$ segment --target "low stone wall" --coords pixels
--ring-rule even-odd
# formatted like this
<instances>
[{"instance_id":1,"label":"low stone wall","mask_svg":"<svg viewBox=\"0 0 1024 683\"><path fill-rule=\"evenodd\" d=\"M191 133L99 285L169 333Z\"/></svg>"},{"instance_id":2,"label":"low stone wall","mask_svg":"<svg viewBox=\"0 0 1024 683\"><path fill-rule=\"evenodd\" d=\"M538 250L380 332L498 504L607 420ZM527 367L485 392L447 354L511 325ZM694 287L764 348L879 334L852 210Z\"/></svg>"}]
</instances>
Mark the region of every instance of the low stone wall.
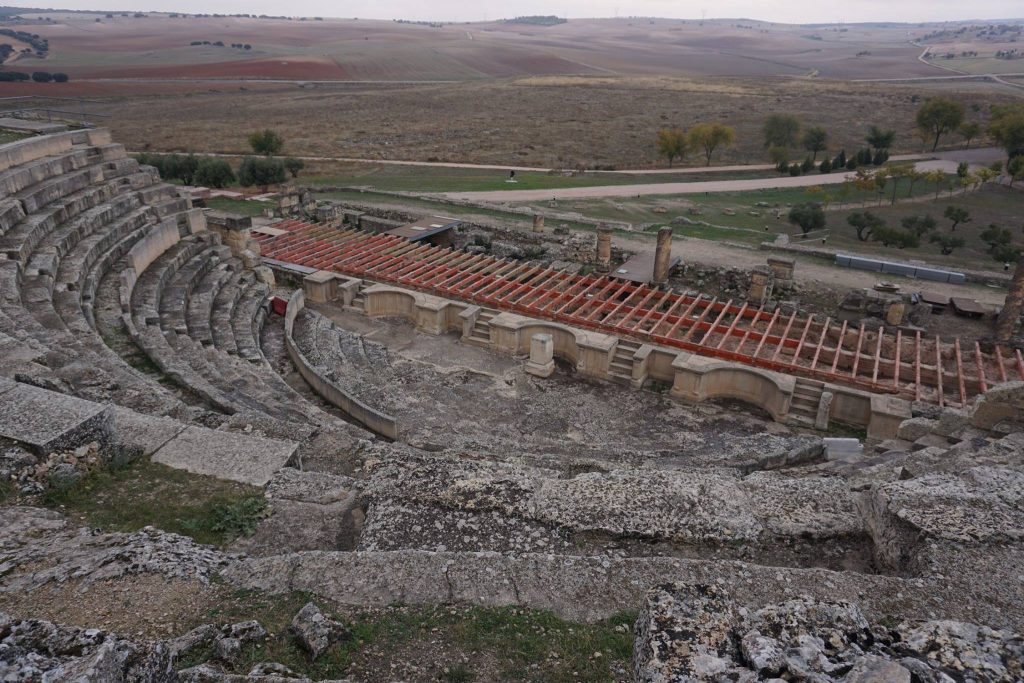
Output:
<instances>
[{"instance_id":1,"label":"low stone wall","mask_svg":"<svg viewBox=\"0 0 1024 683\"><path fill-rule=\"evenodd\" d=\"M829 261L834 263L836 257L839 251L810 246L789 244L784 245L771 242L761 242L759 249L769 251L776 251L813 257ZM958 269L958 273L964 274L966 282L979 284L1005 287L1009 285L1011 278L1005 275L984 271ZM864 258L878 260L883 260L882 258L874 255L854 254Z\"/></svg>"},{"instance_id":2,"label":"low stone wall","mask_svg":"<svg viewBox=\"0 0 1024 683\"><path fill-rule=\"evenodd\" d=\"M435 335L451 331L462 331L462 321L459 315L469 305L422 293L391 286L375 284L364 290L366 314L372 317L403 317L411 321L417 329Z\"/></svg>"},{"instance_id":3,"label":"low stone wall","mask_svg":"<svg viewBox=\"0 0 1024 683\"><path fill-rule=\"evenodd\" d=\"M71 131L42 136L33 137L17 141L0 146L0 172L5 171L11 168L47 157L70 152L73 144L103 145L111 143L110 132L104 128L79 131Z\"/></svg>"},{"instance_id":4,"label":"low stone wall","mask_svg":"<svg viewBox=\"0 0 1024 683\"><path fill-rule=\"evenodd\" d=\"M617 338L605 334L583 330L556 323L526 317L510 313L501 313L490 321L491 343L497 351L514 355L529 354L531 341L534 334L547 334L551 336L554 346L554 355L573 364L583 376L599 379L607 379L610 365L617 343Z\"/></svg>"},{"instance_id":5,"label":"low stone wall","mask_svg":"<svg viewBox=\"0 0 1024 683\"><path fill-rule=\"evenodd\" d=\"M127 266L120 274L120 302L124 321L133 337L136 333L131 314L131 298L138 276L168 249L181 240L176 218L172 217L165 219L146 235L134 244L123 258Z\"/></svg>"},{"instance_id":6,"label":"low stone wall","mask_svg":"<svg viewBox=\"0 0 1024 683\"><path fill-rule=\"evenodd\" d=\"M731 398L747 402L765 409L775 420L782 421L789 413L796 380L791 376L683 352L678 354L672 366L676 371L671 394L688 401L698 402L712 398Z\"/></svg>"},{"instance_id":7,"label":"low stone wall","mask_svg":"<svg viewBox=\"0 0 1024 683\"><path fill-rule=\"evenodd\" d=\"M285 316L285 342L287 353L303 378L313 389L316 393L349 416L375 433L393 440L397 440L399 431L396 419L372 408L353 397L329 380L321 376L300 350L294 340L293 336L295 319L306 304L303 290L296 290L289 299Z\"/></svg>"},{"instance_id":8,"label":"low stone wall","mask_svg":"<svg viewBox=\"0 0 1024 683\"><path fill-rule=\"evenodd\" d=\"M326 271L319 271L306 277L304 284L311 301L321 303L341 298L347 307L359 293L365 296L364 311L369 316L401 317L410 321L418 330L435 335L458 330L464 342L484 346L507 355L524 356L530 354L531 340L535 334L551 335L553 355L572 364L582 377L602 381L622 380L621 375L613 378L611 365L619 345L618 337L506 312L499 313L489 321L489 342L472 336L482 308L478 306L388 285L374 284L364 289L362 281ZM694 402L717 398L733 398L764 409L778 422L788 422L797 377L746 365L643 343L632 355L632 371L628 382L638 390L649 380L671 384L674 397ZM867 429L869 438L882 440L895 437L899 423L910 416L909 402L890 395L880 395L832 384L824 384L816 425L826 430L830 421Z\"/></svg>"},{"instance_id":9,"label":"low stone wall","mask_svg":"<svg viewBox=\"0 0 1024 683\"><path fill-rule=\"evenodd\" d=\"M910 607L915 615L925 620L932 596L953 591L941 581L812 569L764 566L752 563L661 557L590 557L543 554L506 555L494 552L437 552L404 550L387 552L340 552L310 551L243 560L226 571L226 578L236 585L279 593L302 590L341 604L380 607L396 604L431 604L448 603L549 609L564 619L592 622L635 607L650 587L668 581L721 584L753 606L809 595L823 599L856 600L868 614L886 615ZM951 618L970 618L992 605L980 605L958 610ZM1003 614L1001 620L1014 620L1012 615Z\"/></svg>"}]
</instances>

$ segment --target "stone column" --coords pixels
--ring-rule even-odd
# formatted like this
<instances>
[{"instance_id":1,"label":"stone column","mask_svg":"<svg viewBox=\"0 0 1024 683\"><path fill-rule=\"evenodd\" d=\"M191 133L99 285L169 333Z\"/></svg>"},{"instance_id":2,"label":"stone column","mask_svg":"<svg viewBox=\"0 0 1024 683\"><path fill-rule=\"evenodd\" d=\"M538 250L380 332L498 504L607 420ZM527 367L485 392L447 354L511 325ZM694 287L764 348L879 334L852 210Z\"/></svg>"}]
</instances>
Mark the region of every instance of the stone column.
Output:
<instances>
[{"instance_id":1,"label":"stone column","mask_svg":"<svg viewBox=\"0 0 1024 683\"><path fill-rule=\"evenodd\" d=\"M544 378L550 377L554 373L555 366L553 358L554 344L552 334L538 333L531 336L531 344L530 357L526 367L526 372L533 375Z\"/></svg>"},{"instance_id":2,"label":"stone column","mask_svg":"<svg viewBox=\"0 0 1024 683\"><path fill-rule=\"evenodd\" d=\"M540 214L533 214L533 232L539 233L543 233L545 228L544 220L544 216Z\"/></svg>"},{"instance_id":3,"label":"stone column","mask_svg":"<svg viewBox=\"0 0 1024 683\"><path fill-rule=\"evenodd\" d=\"M772 284L772 272L768 267L762 266L758 266L751 270L751 281L748 296L749 301L758 305L763 305L771 296L773 287Z\"/></svg>"},{"instance_id":4,"label":"stone column","mask_svg":"<svg viewBox=\"0 0 1024 683\"><path fill-rule=\"evenodd\" d=\"M658 231L653 274L653 283L656 285L662 285L667 283L671 259L672 235L672 228L667 226L662 228Z\"/></svg>"},{"instance_id":5,"label":"stone column","mask_svg":"<svg viewBox=\"0 0 1024 683\"><path fill-rule=\"evenodd\" d=\"M1013 336L1024 305L1024 252L1019 259L1001 312L997 320L995 332L997 342L1009 342Z\"/></svg>"},{"instance_id":6,"label":"stone column","mask_svg":"<svg viewBox=\"0 0 1024 683\"><path fill-rule=\"evenodd\" d=\"M774 288L785 291L792 289L794 273L795 263L792 259L788 259L776 257L770 257L767 259L768 267L771 269L774 281Z\"/></svg>"},{"instance_id":7,"label":"stone column","mask_svg":"<svg viewBox=\"0 0 1024 683\"><path fill-rule=\"evenodd\" d=\"M596 270L602 273L606 273L610 271L611 254L611 237L612 229L606 226L599 226L597 232L597 247Z\"/></svg>"}]
</instances>

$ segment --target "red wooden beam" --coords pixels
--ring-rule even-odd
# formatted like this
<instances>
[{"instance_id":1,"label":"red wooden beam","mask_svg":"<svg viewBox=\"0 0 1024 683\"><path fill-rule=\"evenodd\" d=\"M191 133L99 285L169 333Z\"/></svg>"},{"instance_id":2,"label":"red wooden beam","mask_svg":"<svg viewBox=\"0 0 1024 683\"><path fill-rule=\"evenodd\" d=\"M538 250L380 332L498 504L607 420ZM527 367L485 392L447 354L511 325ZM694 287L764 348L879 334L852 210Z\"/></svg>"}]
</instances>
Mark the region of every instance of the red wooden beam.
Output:
<instances>
[{"instance_id":1,"label":"red wooden beam","mask_svg":"<svg viewBox=\"0 0 1024 683\"><path fill-rule=\"evenodd\" d=\"M965 380L963 372L962 361L959 336L954 339L954 345L956 365L956 370L961 406L966 406L966 397Z\"/></svg>"},{"instance_id":2,"label":"red wooden beam","mask_svg":"<svg viewBox=\"0 0 1024 683\"><path fill-rule=\"evenodd\" d=\"M876 384L878 380L878 376L884 330L880 326L877 333L876 353L875 351L872 375L872 384Z\"/></svg>"},{"instance_id":3,"label":"red wooden beam","mask_svg":"<svg viewBox=\"0 0 1024 683\"><path fill-rule=\"evenodd\" d=\"M914 373L914 389L915 401L920 401L921 393L921 334L919 330L915 334L915 350Z\"/></svg>"},{"instance_id":4,"label":"red wooden beam","mask_svg":"<svg viewBox=\"0 0 1024 683\"><path fill-rule=\"evenodd\" d=\"M1000 346L996 345L995 350L999 370L1000 382L1006 383L1007 379L1006 370L1005 371L1004 360Z\"/></svg>"},{"instance_id":5,"label":"red wooden beam","mask_svg":"<svg viewBox=\"0 0 1024 683\"><path fill-rule=\"evenodd\" d=\"M788 337L793 324L796 318L796 311L794 311L787 322L782 335L782 341L776 345L775 352L771 355L770 360L774 362L777 358L784 346L785 341Z\"/></svg>"},{"instance_id":6,"label":"red wooden beam","mask_svg":"<svg viewBox=\"0 0 1024 683\"><path fill-rule=\"evenodd\" d=\"M987 392L987 386L982 356L979 342L976 340L974 346L977 371L980 391L983 394Z\"/></svg>"},{"instance_id":7,"label":"red wooden beam","mask_svg":"<svg viewBox=\"0 0 1024 683\"><path fill-rule=\"evenodd\" d=\"M844 320L839 335L839 340L836 346L834 354L833 362L831 366L831 373L835 374L839 362L842 354L842 348L845 342L845 335L849 322Z\"/></svg>"},{"instance_id":8,"label":"red wooden beam","mask_svg":"<svg viewBox=\"0 0 1024 683\"><path fill-rule=\"evenodd\" d=\"M815 370L821 354L827 334L830 329L831 318L827 317L825 322L822 328L822 332L819 338L810 368L812 372Z\"/></svg>"},{"instance_id":9,"label":"red wooden beam","mask_svg":"<svg viewBox=\"0 0 1024 683\"><path fill-rule=\"evenodd\" d=\"M902 349L902 330L897 330L895 353L894 372L894 388L898 390L900 386L901 353Z\"/></svg>"},{"instance_id":10,"label":"red wooden beam","mask_svg":"<svg viewBox=\"0 0 1024 683\"><path fill-rule=\"evenodd\" d=\"M756 360L762 348L769 337L769 333L779 317L781 310L777 308L774 313L770 321L755 350L751 357Z\"/></svg>"},{"instance_id":11,"label":"red wooden beam","mask_svg":"<svg viewBox=\"0 0 1024 683\"><path fill-rule=\"evenodd\" d=\"M852 377L856 379L858 376L858 371L861 353L862 342L865 330L864 324L860 323L859 330L855 353L855 357L851 373Z\"/></svg>"},{"instance_id":12,"label":"red wooden beam","mask_svg":"<svg viewBox=\"0 0 1024 683\"><path fill-rule=\"evenodd\" d=\"M714 311L718 298L714 297L707 306L705 306L696 320L692 322L689 328L683 336L681 340L683 342L688 342L695 331L697 331L700 325L708 315L710 313Z\"/></svg>"}]
</instances>

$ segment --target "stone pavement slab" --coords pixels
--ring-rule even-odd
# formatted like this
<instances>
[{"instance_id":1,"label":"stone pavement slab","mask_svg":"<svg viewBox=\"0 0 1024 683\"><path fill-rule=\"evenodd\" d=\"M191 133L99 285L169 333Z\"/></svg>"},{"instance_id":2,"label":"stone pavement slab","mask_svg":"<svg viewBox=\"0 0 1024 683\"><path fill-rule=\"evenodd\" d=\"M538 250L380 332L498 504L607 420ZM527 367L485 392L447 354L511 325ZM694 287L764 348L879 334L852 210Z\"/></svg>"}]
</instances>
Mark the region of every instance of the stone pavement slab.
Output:
<instances>
[{"instance_id":1,"label":"stone pavement slab","mask_svg":"<svg viewBox=\"0 0 1024 683\"><path fill-rule=\"evenodd\" d=\"M287 464L295 454L299 444L293 442L250 436L238 433L213 430L201 427L190 426L178 434L154 453L152 460L173 468L256 486L265 486L276 472Z\"/></svg>"},{"instance_id":2,"label":"stone pavement slab","mask_svg":"<svg viewBox=\"0 0 1024 683\"><path fill-rule=\"evenodd\" d=\"M71 448L96 440L105 442L111 434L111 410L104 405L80 399L26 384L5 383L0 386L0 435L25 444L40 455Z\"/></svg>"}]
</instances>

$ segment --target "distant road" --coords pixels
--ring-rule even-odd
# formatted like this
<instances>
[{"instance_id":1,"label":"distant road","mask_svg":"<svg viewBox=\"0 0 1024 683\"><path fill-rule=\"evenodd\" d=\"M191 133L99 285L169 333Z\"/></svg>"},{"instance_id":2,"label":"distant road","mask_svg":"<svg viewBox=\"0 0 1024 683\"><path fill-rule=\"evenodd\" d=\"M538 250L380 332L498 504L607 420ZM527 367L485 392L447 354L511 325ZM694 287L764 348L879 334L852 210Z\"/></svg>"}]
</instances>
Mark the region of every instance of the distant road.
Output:
<instances>
[{"instance_id":1,"label":"distant road","mask_svg":"<svg viewBox=\"0 0 1024 683\"><path fill-rule=\"evenodd\" d=\"M815 174L795 177L787 176L732 180L624 185L612 185L539 190L514 190L441 193L444 198L457 200L499 202L534 201L552 199L571 199L734 192L767 189L801 188L813 186L842 184L852 175L847 173ZM979 149L937 153L935 159L917 162L914 166L920 171L942 170L948 173L955 173L961 160L979 166L1005 157L1003 150L996 148Z\"/></svg>"},{"instance_id":2,"label":"distant road","mask_svg":"<svg viewBox=\"0 0 1024 683\"><path fill-rule=\"evenodd\" d=\"M857 79L853 79L853 82L877 82L888 83L967 80L991 80L1006 86L1024 90L1024 85L1004 80L1004 77L1024 77L1024 73L1014 73L996 74L992 73L978 74L973 74L948 66L939 64L925 59L931 50L931 46L924 46L914 41L913 45L924 48L921 54L917 57L918 61L931 67L955 74L956 75L943 75L916 77Z\"/></svg>"}]
</instances>

